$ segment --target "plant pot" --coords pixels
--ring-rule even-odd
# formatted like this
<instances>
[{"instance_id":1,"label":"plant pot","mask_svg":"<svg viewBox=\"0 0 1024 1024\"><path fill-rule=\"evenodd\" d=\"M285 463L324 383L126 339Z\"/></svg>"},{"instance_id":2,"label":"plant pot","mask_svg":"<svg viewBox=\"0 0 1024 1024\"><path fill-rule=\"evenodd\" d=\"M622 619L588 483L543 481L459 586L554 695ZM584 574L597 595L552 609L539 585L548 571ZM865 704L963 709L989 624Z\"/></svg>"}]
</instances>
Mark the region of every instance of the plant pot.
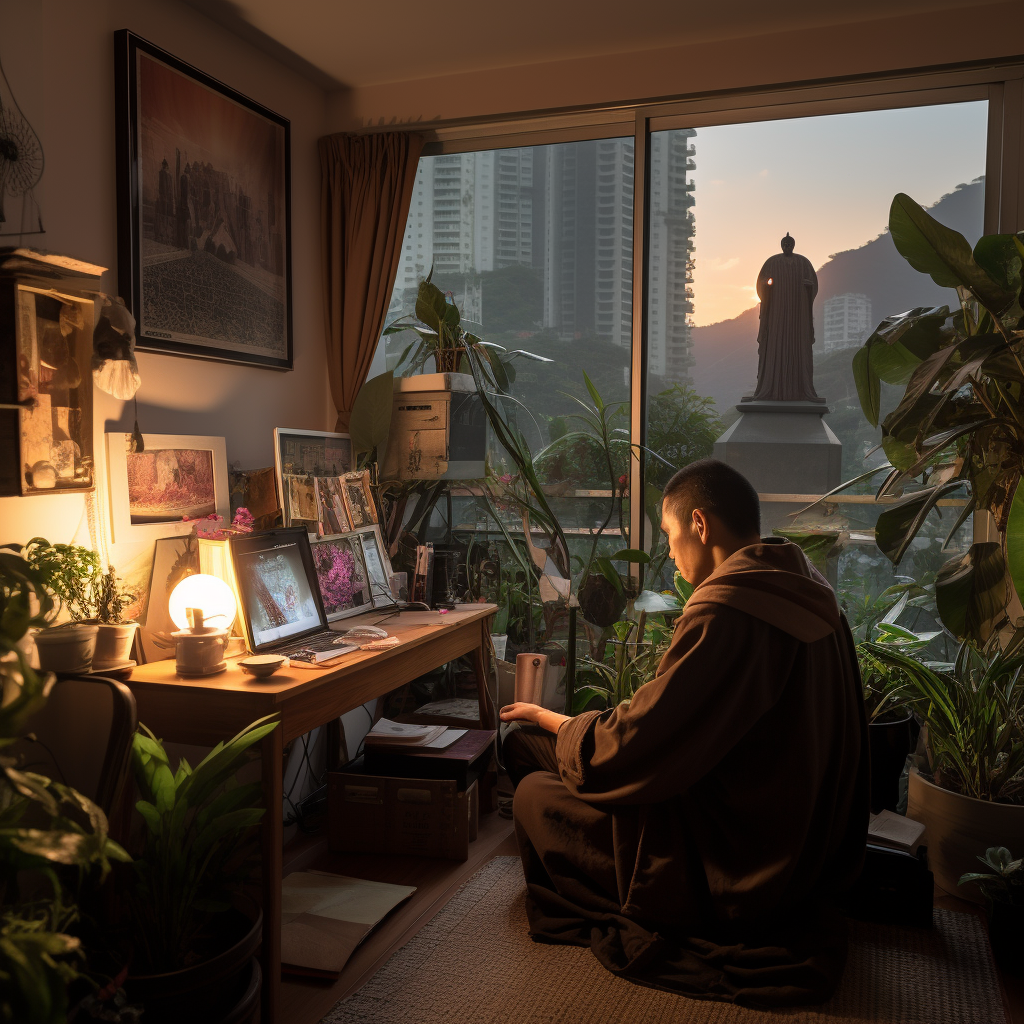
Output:
<instances>
[{"instance_id":1,"label":"plant pot","mask_svg":"<svg viewBox=\"0 0 1024 1024\"><path fill-rule=\"evenodd\" d=\"M58 626L48 627L35 633L34 637L41 670L59 673L79 673L91 671L99 628L95 625L80 623L69 623Z\"/></svg>"},{"instance_id":2,"label":"plant pot","mask_svg":"<svg viewBox=\"0 0 1024 1024\"><path fill-rule=\"evenodd\" d=\"M138 625L134 622L110 624L99 623L97 639L93 659L93 671L101 671L119 666L130 660L130 652Z\"/></svg>"},{"instance_id":3,"label":"plant pot","mask_svg":"<svg viewBox=\"0 0 1024 1024\"><path fill-rule=\"evenodd\" d=\"M873 721L869 727L871 782L871 811L876 814L885 809L895 812L899 798L899 780L908 755L913 748L913 716L907 712L904 717L893 721Z\"/></svg>"},{"instance_id":4,"label":"plant pot","mask_svg":"<svg viewBox=\"0 0 1024 1024\"><path fill-rule=\"evenodd\" d=\"M934 874L936 884L948 893L973 902L982 903L982 897L976 886L958 887L958 881L963 874L980 870L977 857L991 846L1006 846L1017 857L1024 848L1024 806L976 799L944 789L926 780L915 768L909 774L907 816L924 824L926 829L922 840L928 849L929 866Z\"/></svg>"},{"instance_id":5,"label":"plant pot","mask_svg":"<svg viewBox=\"0 0 1024 1024\"><path fill-rule=\"evenodd\" d=\"M994 957L998 966L1004 973L1018 978L1024 976L1024 907L993 898L990 902L989 913L989 935Z\"/></svg>"},{"instance_id":6,"label":"plant pot","mask_svg":"<svg viewBox=\"0 0 1024 1024\"><path fill-rule=\"evenodd\" d=\"M259 1001L259 968L253 958L260 944L262 927L262 910L248 897L237 897L235 908L224 915L236 915L230 922L237 926L239 938L216 956L181 970L152 975L129 975L124 987L129 1000L144 1004L147 1024L175 1024L186 1020L200 1024L240 1024L252 1018L238 1007L248 999L254 1007Z\"/></svg>"}]
</instances>

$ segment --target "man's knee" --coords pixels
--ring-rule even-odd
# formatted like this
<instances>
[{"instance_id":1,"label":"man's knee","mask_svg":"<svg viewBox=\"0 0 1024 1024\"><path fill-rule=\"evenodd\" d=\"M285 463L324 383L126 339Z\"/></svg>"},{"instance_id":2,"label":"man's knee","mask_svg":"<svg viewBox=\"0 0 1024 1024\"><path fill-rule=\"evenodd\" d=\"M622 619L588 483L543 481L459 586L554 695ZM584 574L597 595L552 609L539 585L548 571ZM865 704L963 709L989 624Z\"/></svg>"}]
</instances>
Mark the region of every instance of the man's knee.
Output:
<instances>
[{"instance_id":1,"label":"man's knee","mask_svg":"<svg viewBox=\"0 0 1024 1024\"><path fill-rule=\"evenodd\" d=\"M526 776L539 770L550 770L555 767L553 755L554 737L531 723L511 722L501 726L501 743L502 761L506 771L515 786Z\"/></svg>"}]
</instances>

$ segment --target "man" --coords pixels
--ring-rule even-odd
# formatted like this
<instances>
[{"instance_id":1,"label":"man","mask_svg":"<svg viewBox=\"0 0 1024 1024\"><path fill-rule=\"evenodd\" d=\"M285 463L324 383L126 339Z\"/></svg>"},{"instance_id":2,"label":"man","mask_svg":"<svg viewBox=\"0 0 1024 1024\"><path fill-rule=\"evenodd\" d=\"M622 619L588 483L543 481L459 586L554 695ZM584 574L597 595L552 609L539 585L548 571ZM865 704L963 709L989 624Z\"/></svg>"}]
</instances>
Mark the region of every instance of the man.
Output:
<instances>
[{"instance_id":1,"label":"man","mask_svg":"<svg viewBox=\"0 0 1024 1024\"><path fill-rule=\"evenodd\" d=\"M638 981L697 997L760 1005L784 1005L822 1001L836 988L846 956L843 921L828 905L829 897L855 880L865 850L868 810L867 732L854 644L831 589L794 544L761 538L758 496L741 474L722 463L705 459L677 473L664 490L662 527L680 574L695 586L656 677L641 687L628 705L569 718L527 703L502 708L502 721L519 723L504 738L505 761L516 787L513 816L527 883L530 930L536 939L590 946L605 968Z\"/></svg>"}]
</instances>

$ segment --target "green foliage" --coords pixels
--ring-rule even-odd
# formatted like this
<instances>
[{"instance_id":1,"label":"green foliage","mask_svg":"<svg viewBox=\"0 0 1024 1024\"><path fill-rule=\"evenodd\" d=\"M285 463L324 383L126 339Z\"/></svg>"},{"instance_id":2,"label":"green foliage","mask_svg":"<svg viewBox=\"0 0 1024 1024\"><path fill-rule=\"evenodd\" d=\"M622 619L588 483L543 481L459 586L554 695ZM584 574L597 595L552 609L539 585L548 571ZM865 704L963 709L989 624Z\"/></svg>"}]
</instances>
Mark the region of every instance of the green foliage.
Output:
<instances>
[{"instance_id":1,"label":"green foliage","mask_svg":"<svg viewBox=\"0 0 1024 1024\"><path fill-rule=\"evenodd\" d=\"M949 668L925 665L896 644L870 641L861 645L866 655L894 671L884 697L913 709L926 725L931 766L937 784L964 795L986 800L1019 801L1024 795L1024 679L1024 653L1008 654L997 650L983 652L967 642L962 645L954 665Z\"/></svg>"},{"instance_id":2,"label":"green foliage","mask_svg":"<svg viewBox=\"0 0 1024 1024\"><path fill-rule=\"evenodd\" d=\"M105 572L101 570L97 553L81 546L62 544L51 544L43 538L35 537L24 547L24 556L44 585L60 601L60 607L67 611L73 622L95 617L102 623L120 623L124 606L133 599L133 595L124 590L113 566L108 565Z\"/></svg>"},{"instance_id":3,"label":"green foliage","mask_svg":"<svg viewBox=\"0 0 1024 1024\"><path fill-rule=\"evenodd\" d=\"M34 672L16 645L29 628L44 625L55 610L40 568L8 549L0 551L0 685L7 701L0 711L0 907L0 1023L5 1024L63 1024L67 1015L66 984L78 977L82 961L78 939L66 932L78 917L75 907L66 901L62 876L72 870L79 878L95 870L101 879L109 872L111 860L129 860L124 850L109 837L106 817L101 809L77 791L34 772L20 771L14 759L1 753L23 734L30 719L44 704L55 677Z\"/></svg>"},{"instance_id":4,"label":"green foliage","mask_svg":"<svg viewBox=\"0 0 1024 1024\"><path fill-rule=\"evenodd\" d=\"M977 858L989 871L966 873L961 876L958 885L977 884L987 899L1006 903L1016 906L1024 906L1024 860L1014 858L1006 847L989 847L985 853Z\"/></svg>"},{"instance_id":5,"label":"green foliage","mask_svg":"<svg viewBox=\"0 0 1024 1024\"><path fill-rule=\"evenodd\" d=\"M382 467L386 459L393 409L393 387L394 375L390 370L368 380L362 385L353 405L349 428L353 451L357 457L361 457L360 466L373 462Z\"/></svg>"},{"instance_id":6,"label":"green foliage","mask_svg":"<svg viewBox=\"0 0 1024 1024\"><path fill-rule=\"evenodd\" d=\"M135 860L136 886L131 895L131 911L140 973L165 973L185 966L210 929L214 916L230 908L232 895L249 876L258 860L255 829L263 815L260 784L238 785L235 775L250 756L250 748L279 725L271 716L257 720L226 743L221 742L193 769L183 757L173 773L162 743L142 724L134 737L132 756L134 772L142 798L136 805L147 827L143 853Z\"/></svg>"},{"instance_id":7,"label":"green foliage","mask_svg":"<svg viewBox=\"0 0 1024 1024\"><path fill-rule=\"evenodd\" d=\"M1024 234L985 236L972 250L963 236L938 222L905 194L895 196L890 212L890 231L898 252L916 269L941 286L957 288L961 307L920 307L884 319L853 359L853 372L864 416L872 425L881 425L881 446L890 463L877 497L902 494L920 477L920 486L879 516L875 535L880 549L897 566L940 498L969 485L971 502L951 532L955 532L974 508L991 511L1000 532L1006 534L1014 496L1024 467L1024 332L1022 328L1021 266L1024 253ZM937 599L944 623L959 636L983 643L1006 622L1006 594L996 581L997 555L986 545L975 545L964 559L946 564L937 583ZM1010 576L1024 580L1024 544L1008 543ZM881 419L882 384L905 388L896 407ZM1024 536L1024 509L1013 526L1015 533Z\"/></svg>"}]
</instances>

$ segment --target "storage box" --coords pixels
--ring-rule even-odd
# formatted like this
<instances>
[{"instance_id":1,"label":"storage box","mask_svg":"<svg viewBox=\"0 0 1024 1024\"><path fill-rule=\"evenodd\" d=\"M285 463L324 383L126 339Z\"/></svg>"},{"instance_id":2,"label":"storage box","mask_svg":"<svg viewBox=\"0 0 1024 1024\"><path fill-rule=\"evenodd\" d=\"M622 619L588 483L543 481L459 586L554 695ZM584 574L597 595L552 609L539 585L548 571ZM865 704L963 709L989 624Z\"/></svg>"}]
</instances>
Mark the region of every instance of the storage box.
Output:
<instances>
[{"instance_id":1,"label":"storage box","mask_svg":"<svg viewBox=\"0 0 1024 1024\"><path fill-rule=\"evenodd\" d=\"M350 853L374 853L444 858L465 861L468 857L468 843L476 836L478 807L476 783L461 793L456 780L385 777L365 774L350 767L347 771L328 773L328 841L331 852Z\"/></svg>"}]
</instances>

